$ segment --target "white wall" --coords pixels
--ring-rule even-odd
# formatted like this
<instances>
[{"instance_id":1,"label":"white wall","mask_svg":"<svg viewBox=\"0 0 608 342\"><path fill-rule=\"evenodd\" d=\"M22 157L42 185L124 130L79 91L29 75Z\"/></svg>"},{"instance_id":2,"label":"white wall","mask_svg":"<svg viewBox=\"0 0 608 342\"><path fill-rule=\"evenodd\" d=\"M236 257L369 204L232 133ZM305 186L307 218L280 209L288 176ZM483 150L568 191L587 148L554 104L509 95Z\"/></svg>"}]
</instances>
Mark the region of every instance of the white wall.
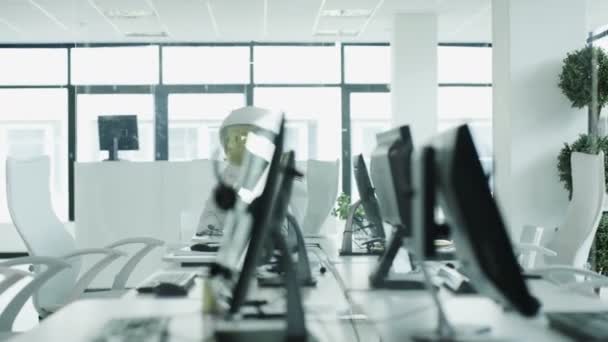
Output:
<instances>
[{"instance_id":1,"label":"white wall","mask_svg":"<svg viewBox=\"0 0 608 342\"><path fill-rule=\"evenodd\" d=\"M586 15L585 0L493 0L493 129L494 137L496 194L515 239L519 237L522 225L530 223L554 228L562 221L567 203L567 194L558 178L556 166L558 153L564 142L572 142L578 135L586 131L586 115L584 111L572 109L568 101L557 86L563 58L571 51L583 47L586 37Z\"/></svg>"},{"instance_id":2,"label":"white wall","mask_svg":"<svg viewBox=\"0 0 608 342\"><path fill-rule=\"evenodd\" d=\"M393 126L409 124L415 144L418 145L433 136L437 130L437 17L436 13L395 14L391 45L392 61L392 68L391 91L393 112L392 117Z\"/></svg>"}]
</instances>

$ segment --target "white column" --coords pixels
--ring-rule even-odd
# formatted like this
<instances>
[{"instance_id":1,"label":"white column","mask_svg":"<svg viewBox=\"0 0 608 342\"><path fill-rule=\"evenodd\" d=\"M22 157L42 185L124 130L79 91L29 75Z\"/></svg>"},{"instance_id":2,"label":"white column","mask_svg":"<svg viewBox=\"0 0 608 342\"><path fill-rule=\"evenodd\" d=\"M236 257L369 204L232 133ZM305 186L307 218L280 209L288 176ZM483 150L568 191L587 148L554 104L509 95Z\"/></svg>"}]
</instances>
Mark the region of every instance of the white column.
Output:
<instances>
[{"instance_id":1,"label":"white column","mask_svg":"<svg viewBox=\"0 0 608 342\"><path fill-rule=\"evenodd\" d=\"M391 95L392 99L392 121L394 126L409 124L415 144L418 145L435 134L437 129L437 13L411 13L409 14L396 14L394 18L393 32L391 44L392 64Z\"/></svg>"},{"instance_id":2,"label":"white column","mask_svg":"<svg viewBox=\"0 0 608 342\"><path fill-rule=\"evenodd\" d=\"M517 241L523 224L535 224L550 228L557 226L563 219L568 200L567 194L559 180L556 167L558 154L564 142L572 142L578 135L586 131L586 116L584 111L572 109L568 101L557 86L563 58L569 52L583 47L587 36L585 1L575 0L493 0L493 131L495 162L495 193L511 230L512 236Z\"/></svg>"}]
</instances>

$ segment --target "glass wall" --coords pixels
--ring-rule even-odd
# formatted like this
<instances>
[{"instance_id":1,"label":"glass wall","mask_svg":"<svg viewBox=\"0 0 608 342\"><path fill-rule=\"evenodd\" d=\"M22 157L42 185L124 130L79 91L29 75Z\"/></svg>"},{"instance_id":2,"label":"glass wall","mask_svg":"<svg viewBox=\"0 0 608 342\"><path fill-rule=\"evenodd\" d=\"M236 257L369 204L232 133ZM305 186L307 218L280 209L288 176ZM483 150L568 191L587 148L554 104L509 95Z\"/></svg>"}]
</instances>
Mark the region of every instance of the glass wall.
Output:
<instances>
[{"instance_id":1,"label":"glass wall","mask_svg":"<svg viewBox=\"0 0 608 342\"><path fill-rule=\"evenodd\" d=\"M68 50L64 48L35 48L29 49L8 48L0 50L0 102L1 106L0 125L0 194L0 223L11 222L6 202L5 163L7 157L25 159L43 156L48 156L50 164L50 182L52 203L59 218L65 221L68 217L68 94L66 86L68 82Z\"/></svg>"},{"instance_id":2,"label":"glass wall","mask_svg":"<svg viewBox=\"0 0 608 342\"><path fill-rule=\"evenodd\" d=\"M255 105L285 112L287 119L287 147L295 150L298 159L342 160L344 176L340 179L345 190L355 190L351 178L351 155L362 153L368 161L375 144L375 135L391 127L390 70L390 47L386 44L281 44L229 43L223 44L191 44L187 46L154 44L72 46L58 45L41 48L24 46L0 48L0 100L7 111L0 117L0 161L9 156L25 158L47 154L51 160L51 179L54 205L62 221L71 219L69 195L73 188L72 162L98 162L109 156L99 148L97 117L104 115L136 114L138 118L139 150L121 152L121 157L133 161L171 160L182 161L213 157L220 148L218 134L220 123L232 109L246 105ZM466 122L473 126L484 164L491 165L491 48L481 45L452 44L438 46L438 104L439 130ZM0 221L9 222L3 183L0 190Z\"/></svg>"}]
</instances>

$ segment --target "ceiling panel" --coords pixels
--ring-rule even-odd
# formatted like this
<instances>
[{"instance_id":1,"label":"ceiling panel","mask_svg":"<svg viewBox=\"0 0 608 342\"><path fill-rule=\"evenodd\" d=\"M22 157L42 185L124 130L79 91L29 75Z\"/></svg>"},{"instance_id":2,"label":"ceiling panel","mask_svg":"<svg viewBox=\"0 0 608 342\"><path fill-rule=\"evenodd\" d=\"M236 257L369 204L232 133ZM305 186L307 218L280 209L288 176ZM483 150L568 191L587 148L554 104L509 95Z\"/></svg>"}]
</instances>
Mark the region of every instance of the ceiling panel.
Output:
<instances>
[{"instance_id":1,"label":"ceiling panel","mask_svg":"<svg viewBox=\"0 0 608 342\"><path fill-rule=\"evenodd\" d=\"M0 0L0 43L70 42L219 41L335 41L338 37L314 36L313 29L323 0L34 0L42 7L43 11L24 0ZM361 35L355 38L343 37L342 41L389 41L393 17L396 12L413 12L434 11L438 13L439 41L491 41L491 0L384 0L382 4ZM608 25L608 0L588 0L588 28L591 30ZM319 17L318 26L319 30L351 30L361 26L366 21L362 18ZM380 0L324 0L324 9L373 9ZM103 11L151 11L150 2L157 11L154 15L133 19L112 19L103 15ZM171 34L166 38L130 38L123 35L127 32L153 33L166 30ZM99 7L102 13L91 6L91 2Z\"/></svg>"},{"instance_id":2,"label":"ceiling panel","mask_svg":"<svg viewBox=\"0 0 608 342\"><path fill-rule=\"evenodd\" d=\"M264 38L264 0L206 0L210 2L213 15L216 19L220 40L259 40Z\"/></svg>"},{"instance_id":3,"label":"ceiling panel","mask_svg":"<svg viewBox=\"0 0 608 342\"><path fill-rule=\"evenodd\" d=\"M181 41L190 41L199 40L212 41L218 38L216 35L207 7L206 2L201 0L154 0L153 2L159 13L161 18L166 24L171 34L170 39ZM179 8L176 12L175 8Z\"/></svg>"},{"instance_id":4,"label":"ceiling panel","mask_svg":"<svg viewBox=\"0 0 608 342\"><path fill-rule=\"evenodd\" d=\"M324 9L372 9L376 7L381 0L326 0L324 7Z\"/></svg>"},{"instance_id":5,"label":"ceiling panel","mask_svg":"<svg viewBox=\"0 0 608 342\"><path fill-rule=\"evenodd\" d=\"M279 41L290 41L292 38L296 40L316 40L312 35L314 23L319 9L321 5L322 0L268 0L268 15L267 28L269 35L264 38Z\"/></svg>"}]
</instances>

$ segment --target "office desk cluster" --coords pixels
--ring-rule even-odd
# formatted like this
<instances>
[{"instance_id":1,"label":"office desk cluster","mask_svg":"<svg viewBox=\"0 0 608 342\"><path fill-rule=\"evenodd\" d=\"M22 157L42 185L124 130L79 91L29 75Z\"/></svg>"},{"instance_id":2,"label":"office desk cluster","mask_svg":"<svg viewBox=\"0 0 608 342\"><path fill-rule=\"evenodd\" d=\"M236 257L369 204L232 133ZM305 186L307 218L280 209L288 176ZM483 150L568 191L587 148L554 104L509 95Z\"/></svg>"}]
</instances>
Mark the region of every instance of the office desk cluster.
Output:
<instances>
[{"instance_id":1,"label":"office desk cluster","mask_svg":"<svg viewBox=\"0 0 608 342\"><path fill-rule=\"evenodd\" d=\"M307 239L307 247L314 273L317 279L317 287L302 287L302 295L308 330L320 341L407 341L415 330L435 328L437 322L437 311L428 292L419 290L375 290L368 287L368 275L377 261L377 256L359 256L339 257L334 239L324 238ZM213 340L214 330L218 323L212 314L203 312L204 283L208 273L206 268L196 268L200 275L186 297L172 299L156 298L152 295L139 295L134 289L119 299L80 300L72 303L43 321L37 328L14 337L11 341L94 341L106 323L111 319L161 316L170 318L168 326L168 341L200 341ZM450 320L455 324L469 324L484 325L491 328L492 340L511 341L569 341L572 340L549 328L547 322L542 313L533 319L526 319L485 298L475 295L455 295L442 288L440 294ZM608 306L596 298L572 293L543 280L528 280L531 291L543 303L543 311L607 310ZM266 299L269 305L264 310L284 310L284 288L258 288L254 285L249 297L256 299ZM284 325L284 319L251 319L240 322L242 328L255 330L270 325ZM165 264L157 273L183 269L179 264ZM482 336L480 340L489 340Z\"/></svg>"}]
</instances>

